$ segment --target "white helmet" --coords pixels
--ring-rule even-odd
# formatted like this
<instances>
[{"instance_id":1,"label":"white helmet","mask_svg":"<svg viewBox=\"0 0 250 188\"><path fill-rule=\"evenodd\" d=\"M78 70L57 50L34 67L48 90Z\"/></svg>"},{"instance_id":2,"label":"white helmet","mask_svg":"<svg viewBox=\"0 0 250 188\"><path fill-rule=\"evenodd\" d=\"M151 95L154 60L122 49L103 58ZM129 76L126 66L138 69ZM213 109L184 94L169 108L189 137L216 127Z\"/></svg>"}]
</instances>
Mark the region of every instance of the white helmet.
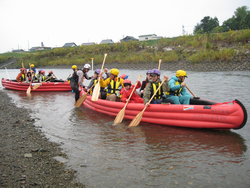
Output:
<instances>
[{"instance_id":1,"label":"white helmet","mask_svg":"<svg viewBox=\"0 0 250 188\"><path fill-rule=\"evenodd\" d=\"M84 68L89 69L91 68L90 64L86 64L85 63Z\"/></svg>"}]
</instances>

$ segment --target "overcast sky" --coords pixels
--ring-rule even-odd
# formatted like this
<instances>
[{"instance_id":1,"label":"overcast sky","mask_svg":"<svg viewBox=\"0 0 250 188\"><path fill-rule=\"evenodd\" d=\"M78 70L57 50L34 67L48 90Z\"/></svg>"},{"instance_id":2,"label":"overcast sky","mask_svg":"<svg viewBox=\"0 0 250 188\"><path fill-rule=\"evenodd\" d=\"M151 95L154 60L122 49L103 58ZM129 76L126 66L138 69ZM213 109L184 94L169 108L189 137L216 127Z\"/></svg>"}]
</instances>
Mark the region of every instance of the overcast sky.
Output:
<instances>
[{"instance_id":1,"label":"overcast sky","mask_svg":"<svg viewBox=\"0 0 250 188\"><path fill-rule=\"evenodd\" d=\"M141 35L152 34L156 34L157 36L170 37L178 36L182 35L182 25L188 34L192 34L194 28L197 23L206 16L217 17L220 25L226 20L232 17L237 8L245 5L250 9L250 0L44 0L40 1L36 0L0 0L0 54L15 49L20 49L27 50L32 47L41 46L42 41L46 47L60 47L69 42L74 42L78 45L88 42L100 43L104 39L112 39L115 43L126 36L132 36L136 38Z\"/></svg>"}]
</instances>

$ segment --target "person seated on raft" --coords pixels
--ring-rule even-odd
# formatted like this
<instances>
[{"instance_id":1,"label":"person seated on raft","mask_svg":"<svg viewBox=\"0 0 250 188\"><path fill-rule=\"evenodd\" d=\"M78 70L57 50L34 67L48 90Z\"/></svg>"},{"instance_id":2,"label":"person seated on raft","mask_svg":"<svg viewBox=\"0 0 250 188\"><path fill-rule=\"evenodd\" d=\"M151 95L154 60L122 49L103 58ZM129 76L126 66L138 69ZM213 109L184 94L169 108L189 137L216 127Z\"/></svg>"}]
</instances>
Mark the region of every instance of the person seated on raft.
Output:
<instances>
[{"instance_id":1,"label":"person seated on raft","mask_svg":"<svg viewBox=\"0 0 250 188\"><path fill-rule=\"evenodd\" d=\"M20 71L20 72L17 76L16 78L17 82L24 82L26 79L26 69L25 68L21 68Z\"/></svg>"},{"instance_id":2,"label":"person seated on raft","mask_svg":"<svg viewBox=\"0 0 250 188\"><path fill-rule=\"evenodd\" d=\"M46 80L47 78L45 74L45 71L43 70L42 69L41 74L39 78L39 82L42 82Z\"/></svg>"},{"instance_id":3,"label":"person seated on raft","mask_svg":"<svg viewBox=\"0 0 250 188\"><path fill-rule=\"evenodd\" d=\"M144 103L144 100L137 94L136 89L140 88L141 87L141 83L138 79L136 82L137 83L136 87L134 86L136 85L132 85L130 80L129 79L125 79L123 82L124 87L121 91L120 93L122 94L121 101L127 103L125 102L134 103ZM131 96L130 100L128 100L129 97L134 87L136 88Z\"/></svg>"},{"instance_id":4,"label":"person seated on raft","mask_svg":"<svg viewBox=\"0 0 250 188\"><path fill-rule=\"evenodd\" d=\"M36 79L35 72L34 71L30 71L32 75L33 79L32 78L32 82L37 82L37 77Z\"/></svg>"},{"instance_id":5,"label":"person seated on raft","mask_svg":"<svg viewBox=\"0 0 250 188\"><path fill-rule=\"evenodd\" d=\"M29 83L32 81L33 83L33 80L31 79L33 79L31 71L28 71L27 74L26 81L24 82ZM32 70L32 72L33 72L33 71Z\"/></svg>"},{"instance_id":6,"label":"person seated on raft","mask_svg":"<svg viewBox=\"0 0 250 188\"><path fill-rule=\"evenodd\" d=\"M151 70L150 70L146 72L146 78L143 82L142 80L142 84L141 87L139 91L141 95L141 98L143 98L143 94L145 90L146 86L151 78L150 75Z\"/></svg>"},{"instance_id":7,"label":"person seated on raft","mask_svg":"<svg viewBox=\"0 0 250 188\"><path fill-rule=\"evenodd\" d=\"M160 85L162 81L161 82L160 75L160 71L157 69L153 69L152 71L151 69L150 75L152 79L153 80L149 80L149 82L146 87L143 96L145 106L146 105L156 91ZM170 90L168 82L168 77L166 74L164 77L166 80L162 85L161 87L156 94L150 103L151 104L161 104L162 102L162 97L164 93Z\"/></svg>"},{"instance_id":8,"label":"person seated on raft","mask_svg":"<svg viewBox=\"0 0 250 188\"><path fill-rule=\"evenodd\" d=\"M115 68L114 68L110 70L110 77L104 80L102 77L102 72L100 75L100 87L104 87L103 88L107 87L107 96L106 100L113 101L120 101L120 96L121 98L120 91L124 86L123 85L123 79L118 77L119 73L119 70Z\"/></svg>"},{"instance_id":9,"label":"person seated on raft","mask_svg":"<svg viewBox=\"0 0 250 188\"><path fill-rule=\"evenodd\" d=\"M183 70L179 70L176 72L176 76L173 76L169 81L170 91L165 93L165 97L168 99L172 99L175 105L176 104L190 104L190 99L192 96L187 93L186 88L185 89L186 84L184 81L187 76L187 73Z\"/></svg>"},{"instance_id":10,"label":"person seated on raft","mask_svg":"<svg viewBox=\"0 0 250 188\"><path fill-rule=\"evenodd\" d=\"M87 88L87 92L91 93L89 94L92 95L93 90L96 84L97 84L98 78L101 72L101 71L100 69L96 69L94 73L94 76L90 82ZM100 89L100 93L98 98L102 99L106 99L107 91L106 93L105 88L101 87ZM93 85L94 83L94 87Z\"/></svg>"},{"instance_id":11,"label":"person seated on raft","mask_svg":"<svg viewBox=\"0 0 250 188\"><path fill-rule=\"evenodd\" d=\"M39 69L37 75L36 74L37 82L39 82L39 79L42 74L41 73L42 69Z\"/></svg>"},{"instance_id":12,"label":"person seated on raft","mask_svg":"<svg viewBox=\"0 0 250 188\"><path fill-rule=\"evenodd\" d=\"M53 73L53 71L49 71L48 76L47 74L47 78L49 78L47 81L51 82L57 80L57 79Z\"/></svg>"},{"instance_id":13,"label":"person seated on raft","mask_svg":"<svg viewBox=\"0 0 250 188\"><path fill-rule=\"evenodd\" d=\"M35 67L34 64L31 64L30 66L30 70L28 71L33 71L36 75L36 69L33 67Z\"/></svg>"}]
</instances>

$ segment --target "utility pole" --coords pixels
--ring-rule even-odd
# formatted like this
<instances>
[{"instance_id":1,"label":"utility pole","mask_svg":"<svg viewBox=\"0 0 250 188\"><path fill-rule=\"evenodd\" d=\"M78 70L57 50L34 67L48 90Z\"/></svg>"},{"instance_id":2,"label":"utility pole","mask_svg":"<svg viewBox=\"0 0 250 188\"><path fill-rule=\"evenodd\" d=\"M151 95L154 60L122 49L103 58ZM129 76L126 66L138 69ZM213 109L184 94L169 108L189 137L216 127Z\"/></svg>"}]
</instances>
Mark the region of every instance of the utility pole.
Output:
<instances>
[{"instance_id":1,"label":"utility pole","mask_svg":"<svg viewBox=\"0 0 250 188\"><path fill-rule=\"evenodd\" d=\"M185 33L184 24L183 26L182 24L182 34L184 37Z\"/></svg>"}]
</instances>

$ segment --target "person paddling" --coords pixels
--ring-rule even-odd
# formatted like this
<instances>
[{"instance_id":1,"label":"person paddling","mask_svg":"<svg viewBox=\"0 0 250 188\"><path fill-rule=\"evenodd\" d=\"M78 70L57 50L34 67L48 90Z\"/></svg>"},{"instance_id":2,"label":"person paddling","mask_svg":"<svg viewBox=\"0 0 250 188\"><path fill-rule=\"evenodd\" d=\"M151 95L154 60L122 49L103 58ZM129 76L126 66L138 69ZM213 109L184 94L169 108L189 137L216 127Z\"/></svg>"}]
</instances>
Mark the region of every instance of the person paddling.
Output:
<instances>
[{"instance_id":1,"label":"person paddling","mask_svg":"<svg viewBox=\"0 0 250 188\"><path fill-rule=\"evenodd\" d=\"M161 84L162 80L161 82L160 75L160 71L157 69L153 69L152 71L151 69L150 75L152 79L153 80L150 80L145 89L143 97L145 106L149 101L150 99L156 91ZM151 104L161 104L162 102L162 97L164 94L164 92L170 91L170 90L168 82L168 77L166 74L164 77L166 80L162 85L161 87L150 103Z\"/></svg>"},{"instance_id":2,"label":"person paddling","mask_svg":"<svg viewBox=\"0 0 250 188\"><path fill-rule=\"evenodd\" d=\"M93 90L95 86L96 85L98 80L98 76L100 75L101 71L100 69L96 69L94 73L94 76L89 84L87 88L87 92L91 93L89 94L92 95ZM106 93L105 88L101 87L100 89L100 93L98 98L105 99L106 99L107 91Z\"/></svg>"},{"instance_id":3,"label":"person paddling","mask_svg":"<svg viewBox=\"0 0 250 188\"><path fill-rule=\"evenodd\" d=\"M134 91L130 98L129 103L144 103L144 100L137 94L136 89L140 88L141 87L141 83L138 79L136 82L137 83L136 86L131 84L131 81L129 79L125 79L123 82L124 87L121 91L120 93L122 94L121 101L124 102L128 102L128 98L130 97L131 92L132 92L134 87L135 87Z\"/></svg>"},{"instance_id":4,"label":"person paddling","mask_svg":"<svg viewBox=\"0 0 250 188\"><path fill-rule=\"evenodd\" d=\"M49 71L48 75L47 75L47 78L49 78L48 81L51 82L57 79L54 77L54 75L53 75L53 71ZM49 77L50 77L50 78Z\"/></svg>"},{"instance_id":5,"label":"person paddling","mask_svg":"<svg viewBox=\"0 0 250 188\"><path fill-rule=\"evenodd\" d=\"M119 73L119 70L115 68L114 68L110 70L110 77L105 80L102 77L102 72L100 75L100 86L104 88L107 87L107 96L106 100L113 101L120 101L120 96L121 98L120 91L124 86L123 85L123 79L118 77Z\"/></svg>"},{"instance_id":6,"label":"person paddling","mask_svg":"<svg viewBox=\"0 0 250 188\"><path fill-rule=\"evenodd\" d=\"M47 78L47 76L45 74L45 70L43 70L42 69L41 74L39 78L39 82L42 82L46 80Z\"/></svg>"},{"instance_id":7,"label":"person paddling","mask_svg":"<svg viewBox=\"0 0 250 188\"><path fill-rule=\"evenodd\" d=\"M187 76L187 73L183 70L179 70L176 72L176 76L173 76L169 81L170 91L165 93L166 98L168 99L172 99L175 105L176 104L190 104L190 99L192 96L187 92L185 87L186 85L186 83L184 81Z\"/></svg>"},{"instance_id":8,"label":"person paddling","mask_svg":"<svg viewBox=\"0 0 250 188\"><path fill-rule=\"evenodd\" d=\"M17 82L24 82L26 79L26 69L25 68L21 68L20 71L20 72L16 78Z\"/></svg>"}]
</instances>

